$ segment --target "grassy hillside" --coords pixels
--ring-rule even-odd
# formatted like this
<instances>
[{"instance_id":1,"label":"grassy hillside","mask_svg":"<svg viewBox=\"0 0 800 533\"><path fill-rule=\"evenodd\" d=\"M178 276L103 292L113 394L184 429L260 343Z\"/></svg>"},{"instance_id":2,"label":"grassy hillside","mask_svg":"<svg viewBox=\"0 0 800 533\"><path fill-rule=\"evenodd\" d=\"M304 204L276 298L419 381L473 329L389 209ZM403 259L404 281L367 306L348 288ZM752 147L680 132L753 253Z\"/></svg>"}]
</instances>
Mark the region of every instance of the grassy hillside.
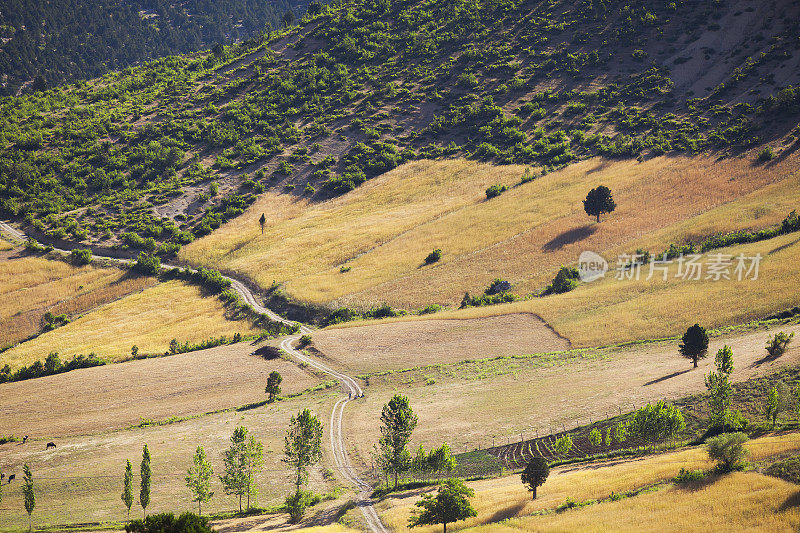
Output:
<instances>
[{"instance_id":1,"label":"grassy hillside","mask_svg":"<svg viewBox=\"0 0 800 533\"><path fill-rule=\"evenodd\" d=\"M0 347L6 347L41 332L45 326L43 316L47 312L57 315L65 314L70 319L74 319L91 310L132 293L140 291L155 284L155 279L146 277L130 276L125 272L115 268L77 267L61 261L54 261L39 257L14 255L0 260Z\"/></svg>"},{"instance_id":2,"label":"grassy hillside","mask_svg":"<svg viewBox=\"0 0 800 533\"><path fill-rule=\"evenodd\" d=\"M214 296L204 296L199 288L177 281L169 281L105 305L63 326L10 349L0 354L0 362L15 368L43 359L51 352L58 352L63 359L73 355L94 353L101 357L112 361L130 358L132 345L138 345L141 354L163 353L169 350L170 341L175 338L180 342L198 343L211 337L227 336L231 337L236 333L249 334L258 332L249 321L227 321L224 305Z\"/></svg>"},{"instance_id":3,"label":"grassy hillside","mask_svg":"<svg viewBox=\"0 0 800 533\"><path fill-rule=\"evenodd\" d=\"M452 530L499 531L554 531L577 530L600 531L610 530L631 531L683 531L694 528L727 531L739 531L754 524L780 531L793 531L800 522L800 512L794 504L797 490L794 484L753 472L735 473L713 478L706 484L691 488L667 485L654 492L647 492L615 502L606 502L560 513L531 516L536 511L553 510L568 498L578 501L607 498L613 493L622 494L669 481L683 468L694 470L712 466L704 449L694 448L632 461L622 461L584 467L562 467L555 470L539 490L537 500L531 501L530 494L516 476L472 483L476 492L473 504L478 512L478 517L452 525ZM748 444L752 460L759 461L798 450L797 434L757 438ZM386 510L381 517L396 531L439 531L436 527L407 529L407 518L413 505L407 494L401 494L396 498L390 497L382 505Z\"/></svg>"},{"instance_id":4,"label":"grassy hillside","mask_svg":"<svg viewBox=\"0 0 800 533\"><path fill-rule=\"evenodd\" d=\"M643 0L592 2L513 0L472 1L408 0L399 2L355 2L323 9L295 27L201 57L175 57L73 86L0 101L0 211L51 237L155 249L168 256L175 246L207 234L241 213L264 189L316 201L342 193L410 159L461 156L478 160L556 168L596 154L624 158L704 152L726 155L769 143L765 160L794 150L798 111L796 34L797 6L789 1L711 3L695 0L665 3Z\"/></svg>"}]
</instances>

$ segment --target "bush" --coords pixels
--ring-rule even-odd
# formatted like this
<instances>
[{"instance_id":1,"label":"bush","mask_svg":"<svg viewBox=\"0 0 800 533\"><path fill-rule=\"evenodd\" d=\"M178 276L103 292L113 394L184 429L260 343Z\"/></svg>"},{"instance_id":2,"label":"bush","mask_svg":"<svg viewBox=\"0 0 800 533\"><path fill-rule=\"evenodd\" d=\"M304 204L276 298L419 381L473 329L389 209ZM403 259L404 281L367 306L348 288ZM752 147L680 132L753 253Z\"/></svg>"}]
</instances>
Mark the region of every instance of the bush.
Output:
<instances>
[{"instance_id":1,"label":"bush","mask_svg":"<svg viewBox=\"0 0 800 533\"><path fill-rule=\"evenodd\" d=\"M92 254L91 250L87 249L73 249L70 254L70 260L73 265L80 266L87 265L92 262Z\"/></svg>"},{"instance_id":2,"label":"bush","mask_svg":"<svg viewBox=\"0 0 800 533\"><path fill-rule=\"evenodd\" d=\"M351 321L358 317L358 313L353 310L349 308L343 307L345 308L340 308L332 312L328 317L326 321L326 325L331 325Z\"/></svg>"},{"instance_id":3,"label":"bush","mask_svg":"<svg viewBox=\"0 0 800 533\"><path fill-rule=\"evenodd\" d=\"M706 473L701 470L686 470L685 468L681 468L680 473L672 480L678 484L686 484L699 481L706 477Z\"/></svg>"},{"instance_id":4,"label":"bush","mask_svg":"<svg viewBox=\"0 0 800 533\"><path fill-rule=\"evenodd\" d=\"M559 294L571 291L578 286L579 272L576 268L562 266L554 278L552 283L545 289L544 294Z\"/></svg>"},{"instance_id":5,"label":"bush","mask_svg":"<svg viewBox=\"0 0 800 533\"><path fill-rule=\"evenodd\" d=\"M770 358L776 358L784 354L788 346L794 335L794 333L788 334L782 331L769 337L767 342L766 349Z\"/></svg>"},{"instance_id":6,"label":"bush","mask_svg":"<svg viewBox=\"0 0 800 533\"><path fill-rule=\"evenodd\" d=\"M494 184L487 188L485 192L487 199L491 199L500 195L508 189L506 185Z\"/></svg>"},{"instance_id":7,"label":"bush","mask_svg":"<svg viewBox=\"0 0 800 533\"><path fill-rule=\"evenodd\" d=\"M144 520L134 520L125 526L126 533L212 533L215 531L208 525L208 518L200 516L190 512L185 512L176 518L173 513L164 513L147 516Z\"/></svg>"},{"instance_id":8,"label":"bush","mask_svg":"<svg viewBox=\"0 0 800 533\"><path fill-rule=\"evenodd\" d=\"M748 440L747 435L741 432L734 433L725 433L708 439L706 443L708 453L710 458L718 462L717 469L722 472L728 472L744 468L745 464L745 458L749 454L742 444Z\"/></svg>"},{"instance_id":9,"label":"bush","mask_svg":"<svg viewBox=\"0 0 800 533\"><path fill-rule=\"evenodd\" d=\"M311 335L307 335L307 334L300 337L298 346L301 348L305 347L311 344L312 340L312 339Z\"/></svg>"},{"instance_id":10,"label":"bush","mask_svg":"<svg viewBox=\"0 0 800 533\"><path fill-rule=\"evenodd\" d=\"M441 249L436 248L438 249L434 249L431 253L426 256L425 260L425 264L428 265L436 262L440 260L442 255L442 253Z\"/></svg>"},{"instance_id":11,"label":"bush","mask_svg":"<svg viewBox=\"0 0 800 533\"><path fill-rule=\"evenodd\" d=\"M765 162L774 159L776 155L772 147L767 145L760 153L759 151L758 159Z\"/></svg>"},{"instance_id":12,"label":"bush","mask_svg":"<svg viewBox=\"0 0 800 533\"><path fill-rule=\"evenodd\" d=\"M308 491L299 491L286 498L285 503L286 510L289 514L291 523L296 523L300 521L304 515L306 510L312 503L314 499L314 495Z\"/></svg>"},{"instance_id":13,"label":"bush","mask_svg":"<svg viewBox=\"0 0 800 533\"><path fill-rule=\"evenodd\" d=\"M149 275L153 276L157 275L161 267L160 259L155 256L146 254L145 252L140 252L132 268L137 272L144 275Z\"/></svg>"},{"instance_id":14,"label":"bush","mask_svg":"<svg viewBox=\"0 0 800 533\"><path fill-rule=\"evenodd\" d=\"M436 304L430 304L424 308L419 311L420 316L421 315L428 314L432 314L441 311L442 307L440 305Z\"/></svg>"}]
</instances>

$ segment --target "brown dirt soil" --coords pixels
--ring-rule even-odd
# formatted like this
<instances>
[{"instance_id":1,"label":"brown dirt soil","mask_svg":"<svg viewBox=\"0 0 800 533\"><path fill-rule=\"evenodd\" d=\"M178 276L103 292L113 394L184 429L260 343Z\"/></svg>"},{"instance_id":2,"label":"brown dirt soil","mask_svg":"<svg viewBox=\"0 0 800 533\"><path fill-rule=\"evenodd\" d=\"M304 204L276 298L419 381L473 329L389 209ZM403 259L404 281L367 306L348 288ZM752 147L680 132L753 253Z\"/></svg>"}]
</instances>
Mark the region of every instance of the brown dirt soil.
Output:
<instances>
[{"instance_id":1,"label":"brown dirt soil","mask_svg":"<svg viewBox=\"0 0 800 533\"><path fill-rule=\"evenodd\" d=\"M407 395L419 419L411 449L422 443L428 448L448 442L455 451L491 446L494 436L497 445L520 439L521 432L530 437L538 430L539 434L583 424L605 418L663 398L674 399L705 391L704 376L713 369L715 352L725 344L732 347L736 369L732 377L736 382L773 372L782 366L800 362L800 344L795 343L778 361L764 361L766 338L778 330L800 334L800 324L733 334L711 339L708 357L699 363L699 368L692 369L691 362L679 356L676 341L596 350L581 350L552 355L437 366L381 376L369 376L364 399L352 403L346 412L345 426L352 432L354 449L351 455L355 463L364 458L369 465L369 454L378 437L379 418L382 408L395 393Z\"/></svg>"},{"instance_id":2,"label":"brown dirt soil","mask_svg":"<svg viewBox=\"0 0 800 533\"><path fill-rule=\"evenodd\" d=\"M268 373L275 370L281 373L283 394L292 394L313 386L323 380L282 359L265 360L251 354L257 347L249 343L231 345L166 357L134 361L74 371L58 375L0 385L0 426L2 433L47 438L100 432L124 428L140 423L141 419L158 420L193 415L265 400L264 389Z\"/></svg>"},{"instance_id":3,"label":"brown dirt soil","mask_svg":"<svg viewBox=\"0 0 800 533\"><path fill-rule=\"evenodd\" d=\"M481 319L433 320L406 322L400 322L324 330L314 333L313 338L314 345L337 365L351 372L365 373L406 368L432 364L443 364L493 356L505 356L566 350L570 345L569 341L558 335L534 314L519 313Z\"/></svg>"}]
</instances>

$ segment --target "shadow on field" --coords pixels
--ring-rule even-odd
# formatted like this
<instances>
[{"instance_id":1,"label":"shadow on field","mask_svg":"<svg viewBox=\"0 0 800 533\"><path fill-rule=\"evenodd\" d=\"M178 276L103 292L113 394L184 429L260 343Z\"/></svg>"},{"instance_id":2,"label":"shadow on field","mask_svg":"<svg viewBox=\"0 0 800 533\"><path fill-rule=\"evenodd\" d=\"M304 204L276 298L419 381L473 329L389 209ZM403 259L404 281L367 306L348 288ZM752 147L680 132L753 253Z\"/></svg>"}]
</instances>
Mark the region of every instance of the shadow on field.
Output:
<instances>
[{"instance_id":1,"label":"shadow on field","mask_svg":"<svg viewBox=\"0 0 800 533\"><path fill-rule=\"evenodd\" d=\"M644 386L647 386L659 383L689 372L693 369L691 368L683 370L674 372L670 374L652 380L645 383Z\"/></svg>"},{"instance_id":2,"label":"shadow on field","mask_svg":"<svg viewBox=\"0 0 800 533\"><path fill-rule=\"evenodd\" d=\"M779 511L784 511L792 509L800 506L800 492L797 492L788 498L783 502L779 508Z\"/></svg>"},{"instance_id":3,"label":"shadow on field","mask_svg":"<svg viewBox=\"0 0 800 533\"><path fill-rule=\"evenodd\" d=\"M586 225L580 227L574 228L564 232L552 239L543 246L543 251L553 251L558 250L567 245L573 244L590 236L596 231L597 225Z\"/></svg>"},{"instance_id":4,"label":"shadow on field","mask_svg":"<svg viewBox=\"0 0 800 533\"><path fill-rule=\"evenodd\" d=\"M489 518L483 523L490 523L488 524L499 522L499 521L515 517L520 513L527 504L528 500L524 500L509 507L500 510L496 512Z\"/></svg>"}]
</instances>

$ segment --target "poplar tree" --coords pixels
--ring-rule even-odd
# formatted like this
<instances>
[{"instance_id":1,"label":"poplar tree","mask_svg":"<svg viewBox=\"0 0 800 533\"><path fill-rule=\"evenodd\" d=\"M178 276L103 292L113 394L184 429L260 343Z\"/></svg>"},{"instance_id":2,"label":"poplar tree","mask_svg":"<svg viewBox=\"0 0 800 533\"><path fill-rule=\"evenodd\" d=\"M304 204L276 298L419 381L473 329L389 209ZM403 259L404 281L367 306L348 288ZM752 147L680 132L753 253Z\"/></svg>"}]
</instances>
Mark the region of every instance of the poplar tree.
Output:
<instances>
[{"instance_id":1,"label":"poplar tree","mask_svg":"<svg viewBox=\"0 0 800 533\"><path fill-rule=\"evenodd\" d=\"M151 480L152 471L151 470L151 456L147 444L145 444L143 450L142 460L140 468L141 481L140 494L140 505L142 506L144 515L146 518L146 508L150 502Z\"/></svg>"},{"instance_id":2,"label":"poplar tree","mask_svg":"<svg viewBox=\"0 0 800 533\"><path fill-rule=\"evenodd\" d=\"M23 490L24 504L25 508L29 516L29 532L32 531L32 513L35 507L35 496L34 485L31 471L27 463L23 465L24 478L22 492Z\"/></svg>"},{"instance_id":3,"label":"poplar tree","mask_svg":"<svg viewBox=\"0 0 800 533\"><path fill-rule=\"evenodd\" d=\"M214 494L210 489L210 481L213 475L213 469L207 458L203 447L198 446L193 461L193 466L189 468L187 475L185 479L188 486L192 493L192 501L198 502L198 515L202 515L202 503L209 501Z\"/></svg>"},{"instance_id":4,"label":"poplar tree","mask_svg":"<svg viewBox=\"0 0 800 533\"><path fill-rule=\"evenodd\" d=\"M127 461L124 476L124 484L123 491L121 495L121 498L127 509L127 520L130 521L130 510L134 501L133 490L133 478L132 465L129 459Z\"/></svg>"}]
</instances>

